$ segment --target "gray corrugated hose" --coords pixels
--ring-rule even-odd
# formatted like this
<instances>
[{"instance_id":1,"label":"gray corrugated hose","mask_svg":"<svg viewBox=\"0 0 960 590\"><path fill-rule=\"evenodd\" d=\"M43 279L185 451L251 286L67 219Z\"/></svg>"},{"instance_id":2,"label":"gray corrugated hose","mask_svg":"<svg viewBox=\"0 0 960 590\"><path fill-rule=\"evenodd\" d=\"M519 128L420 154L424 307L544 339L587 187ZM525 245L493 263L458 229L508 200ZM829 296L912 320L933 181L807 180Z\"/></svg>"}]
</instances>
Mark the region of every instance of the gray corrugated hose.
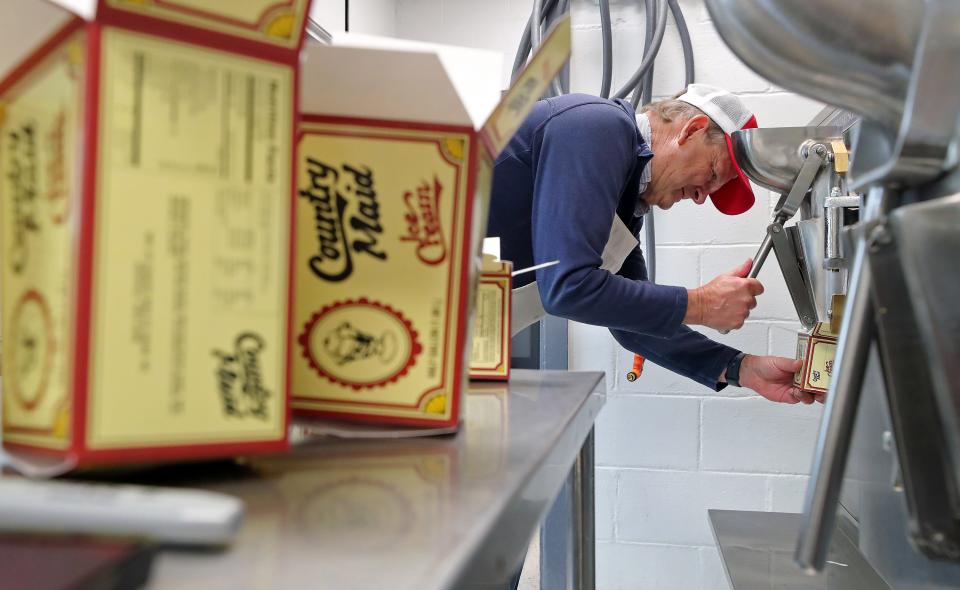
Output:
<instances>
[{"instance_id":1,"label":"gray corrugated hose","mask_svg":"<svg viewBox=\"0 0 960 590\"><path fill-rule=\"evenodd\" d=\"M656 26L650 52L643 56L643 60L638 68L624 86L615 93L614 98L625 98L641 80L644 75L651 66L662 43L665 29L667 13L666 6L666 0L658 0L657 5L657 19Z\"/></svg>"},{"instance_id":2,"label":"gray corrugated hose","mask_svg":"<svg viewBox=\"0 0 960 590\"><path fill-rule=\"evenodd\" d=\"M609 98L612 80L612 68L613 64L612 51L612 29L609 0L600 0L599 4L601 21L602 47L602 75L600 96L604 98Z\"/></svg>"},{"instance_id":3,"label":"gray corrugated hose","mask_svg":"<svg viewBox=\"0 0 960 590\"><path fill-rule=\"evenodd\" d=\"M692 44L688 28L677 0L644 0L646 19L644 49L641 64L624 86L615 94L614 98L624 98L634 91L630 101L638 108L652 100L653 66L663 41L668 8L676 23L683 53L685 72L685 86L694 82L694 66ZM513 73L514 78L523 68L532 49L539 45L542 31L548 29L555 16L567 11L569 0L534 0L532 12L523 33L514 62ZM609 0L599 0L603 49L602 77L600 96L609 97L612 80L612 27ZM655 226L652 208L647 214L644 225L649 281L656 282ZM557 80L553 80L551 94L558 95L570 91Z\"/></svg>"}]
</instances>

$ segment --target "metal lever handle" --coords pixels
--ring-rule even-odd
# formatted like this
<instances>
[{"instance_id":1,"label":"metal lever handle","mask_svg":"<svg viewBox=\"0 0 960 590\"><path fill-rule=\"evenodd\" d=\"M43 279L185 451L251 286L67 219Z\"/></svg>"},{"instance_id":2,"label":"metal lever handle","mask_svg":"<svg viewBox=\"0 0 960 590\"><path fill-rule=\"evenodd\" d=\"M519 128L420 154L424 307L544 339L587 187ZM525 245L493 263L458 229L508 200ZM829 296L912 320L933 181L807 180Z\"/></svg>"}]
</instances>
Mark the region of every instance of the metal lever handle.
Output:
<instances>
[{"instance_id":1,"label":"metal lever handle","mask_svg":"<svg viewBox=\"0 0 960 590\"><path fill-rule=\"evenodd\" d=\"M829 150L825 145L818 143L810 146L796 179L788 194L782 196L771 225L777 224L781 225L794 216L820 170L826 160ZM759 274L761 268L773 246L773 240L768 225L768 231L755 256L751 270L746 278L756 278ZM731 330L720 330L720 334L727 334Z\"/></svg>"},{"instance_id":2,"label":"metal lever handle","mask_svg":"<svg viewBox=\"0 0 960 590\"><path fill-rule=\"evenodd\" d=\"M807 573L816 573L824 567L835 523L837 506L869 353L875 330L873 302L871 293L873 280L867 257L868 239L864 237L859 240L852 268L852 276L839 335L834 368L835 374L828 390L826 404L816 447L795 556L796 563ZM883 209L886 195L883 188L873 190L865 212L864 221L873 220Z\"/></svg>"},{"instance_id":3,"label":"metal lever handle","mask_svg":"<svg viewBox=\"0 0 960 590\"><path fill-rule=\"evenodd\" d=\"M773 246L773 239L769 231L768 232L754 257L751 269L746 278L757 278L763 265Z\"/></svg>"},{"instance_id":4,"label":"metal lever handle","mask_svg":"<svg viewBox=\"0 0 960 590\"><path fill-rule=\"evenodd\" d=\"M772 236L768 232L754 257L751 269L746 278L755 278L758 276L762 266L773 246ZM719 331L722 334L727 334L731 331L728 329L723 329Z\"/></svg>"}]
</instances>

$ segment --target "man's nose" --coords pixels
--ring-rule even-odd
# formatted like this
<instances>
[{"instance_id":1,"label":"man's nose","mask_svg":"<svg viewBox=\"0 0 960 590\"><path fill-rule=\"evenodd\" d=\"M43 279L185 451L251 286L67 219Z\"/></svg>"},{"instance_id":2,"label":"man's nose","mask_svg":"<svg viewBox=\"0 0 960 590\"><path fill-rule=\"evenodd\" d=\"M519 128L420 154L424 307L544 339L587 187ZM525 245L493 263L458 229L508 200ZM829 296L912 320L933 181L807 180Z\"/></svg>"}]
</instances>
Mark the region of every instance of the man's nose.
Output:
<instances>
[{"instance_id":1,"label":"man's nose","mask_svg":"<svg viewBox=\"0 0 960 590\"><path fill-rule=\"evenodd\" d=\"M708 193L701 188L695 188L693 197L694 197L695 202L699 205L704 203Z\"/></svg>"}]
</instances>

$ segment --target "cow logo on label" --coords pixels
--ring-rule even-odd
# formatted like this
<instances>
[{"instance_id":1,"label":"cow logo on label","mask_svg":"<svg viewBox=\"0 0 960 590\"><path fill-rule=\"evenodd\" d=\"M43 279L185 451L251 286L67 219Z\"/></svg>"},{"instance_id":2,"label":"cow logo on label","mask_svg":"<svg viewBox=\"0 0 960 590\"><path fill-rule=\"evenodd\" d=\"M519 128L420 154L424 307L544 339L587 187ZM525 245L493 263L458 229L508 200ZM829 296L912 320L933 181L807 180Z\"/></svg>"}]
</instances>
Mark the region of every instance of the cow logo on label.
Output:
<instances>
[{"instance_id":1,"label":"cow logo on label","mask_svg":"<svg viewBox=\"0 0 960 590\"><path fill-rule=\"evenodd\" d=\"M17 303L11 318L11 335L12 351L11 366L7 368L8 378L13 397L24 410L33 411L43 398L52 372L54 345L52 319L49 307L43 296L34 289L23 294Z\"/></svg>"},{"instance_id":2,"label":"cow logo on label","mask_svg":"<svg viewBox=\"0 0 960 590\"><path fill-rule=\"evenodd\" d=\"M347 386L356 390L381 386L399 379L413 367L422 349L419 338L410 321L391 307L365 298L336 302L314 314L304 327L298 338L302 354L314 372L334 383Z\"/></svg>"}]
</instances>

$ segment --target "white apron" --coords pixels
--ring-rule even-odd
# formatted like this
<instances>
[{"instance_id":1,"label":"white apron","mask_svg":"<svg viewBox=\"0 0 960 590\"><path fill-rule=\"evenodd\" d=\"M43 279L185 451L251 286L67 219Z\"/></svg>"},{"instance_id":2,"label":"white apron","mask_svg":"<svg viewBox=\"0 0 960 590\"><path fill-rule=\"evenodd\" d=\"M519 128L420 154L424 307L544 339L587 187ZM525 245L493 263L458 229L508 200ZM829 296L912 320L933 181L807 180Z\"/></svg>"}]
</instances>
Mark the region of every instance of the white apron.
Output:
<instances>
[{"instance_id":1,"label":"white apron","mask_svg":"<svg viewBox=\"0 0 960 590\"><path fill-rule=\"evenodd\" d=\"M512 290L511 319L511 338L530 325L542 319L546 314L539 293L537 282L535 281L528 285ZM618 216L614 215L609 237L602 254L602 264L600 268L611 273L618 272L629 255L639 244L637 239Z\"/></svg>"}]
</instances>

